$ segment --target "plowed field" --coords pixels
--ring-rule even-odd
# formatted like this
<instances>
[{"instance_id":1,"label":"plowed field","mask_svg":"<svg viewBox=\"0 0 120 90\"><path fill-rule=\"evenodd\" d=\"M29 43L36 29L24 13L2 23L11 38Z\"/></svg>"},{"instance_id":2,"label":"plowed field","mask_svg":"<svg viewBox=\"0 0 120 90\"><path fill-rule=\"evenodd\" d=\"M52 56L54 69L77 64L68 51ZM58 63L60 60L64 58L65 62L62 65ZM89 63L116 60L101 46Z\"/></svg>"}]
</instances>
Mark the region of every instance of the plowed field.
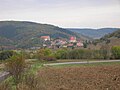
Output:
<instances>
[{"instance_id":1,"label":"plowed field","mask_svg":"<svg viewBox=\"0 0 120 90\"><path fill-rule=\"evenodd\" d=\"M46 90L120 90L120 65L110 65L106 66L93 66L89 67L91 66L85 67L86 66L80 67L71 67L59 68L55 68L49 67L51 68L44 68L39 70L38 72L38 76L44 80Z\"/></svg>"}]
</instances>

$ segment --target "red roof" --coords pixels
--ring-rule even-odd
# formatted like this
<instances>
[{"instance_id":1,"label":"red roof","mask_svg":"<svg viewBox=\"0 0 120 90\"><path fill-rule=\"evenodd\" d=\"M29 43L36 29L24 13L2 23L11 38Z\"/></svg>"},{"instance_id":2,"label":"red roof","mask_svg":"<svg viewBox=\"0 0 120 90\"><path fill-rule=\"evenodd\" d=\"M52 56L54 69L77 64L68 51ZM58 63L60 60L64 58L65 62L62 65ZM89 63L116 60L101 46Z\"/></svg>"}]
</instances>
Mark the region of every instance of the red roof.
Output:
<instances>
[{"instance_id":1,"label":"red roof","mask_svg":"<svg viewBox=\"0 0 120 90\"><path fill-rule=\"evenodd\" d=\"M77 46L83 46L83 43L79 42L78 44L77 42Z\"/></svg>"},{"instance_id":2,"label":"red roof","mask_svg":"<svg viewBox=\"0 0 120 90\"><path fill-rule=\"evenodd\" d=\"M68 44L68 46L73 46L73 44Z\"/></svg>"},{"instance_id":3,"label":"red roof","mask_svg":"<svg viewBox=\"0 0 120 90\"><path fill-rule=\"evenodd\" d=\"M49 36L41 36L42 39L49 39L51 37Z\"/></svg>"},{"instance_id":4,"label":"red roof","mask_svg":"<svg viewBox=\"0 0 120 90\"><path fill-rule=\"evenodd\" d=\"M70 40L76 40L76 37L70 37Z\"/></svg>"}]
</instances>

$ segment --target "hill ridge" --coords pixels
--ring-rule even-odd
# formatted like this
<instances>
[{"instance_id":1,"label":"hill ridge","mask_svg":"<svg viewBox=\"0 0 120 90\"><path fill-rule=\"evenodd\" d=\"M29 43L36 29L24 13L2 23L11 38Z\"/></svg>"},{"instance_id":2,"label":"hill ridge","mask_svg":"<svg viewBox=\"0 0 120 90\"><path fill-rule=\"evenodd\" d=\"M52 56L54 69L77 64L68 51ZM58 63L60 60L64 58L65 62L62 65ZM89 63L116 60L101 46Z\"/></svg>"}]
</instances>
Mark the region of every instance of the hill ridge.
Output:
<instances>
[{"instance_id":1,"label":"hill ridge","mask_svg":"<svg viewBox=\"0 0 120 90\"><path fill-rule=\"evenodd\" d=\"M44 35L48 35L53 38L58 38L58 37L62 38L69 39L70 36L76 36L78 38L85 39L89 39L85 37L74 32L61 28L60 27L49 24L43 24L34 22L24 21L0 21L0 38L1 36L0 43L1 41L0 45L1 45L5 45L5 42L6 42L6 46L7 45L9 45L17 47L23 47L25 48L35 46L39 46L42 42L39 37ZM7 42L7 41L9 41L11 42ZM4 39L5 41L3 41ZM4 44L2 43L4 42Z\"/></svg>"},{"instance_id":2,"label":"hill ridge","mask_svg":"<svg viewBox=\"0 0 120 90\"><path fill-rule=\"evenodd\" d=\"M120 28L112 28L108 27L106 28L93 29L89 28L65 28L67 29L74 32L87 36L95 39L98 39L102 37L107 34L111 33L118 30Z\"/></svg>"}]
</instances>

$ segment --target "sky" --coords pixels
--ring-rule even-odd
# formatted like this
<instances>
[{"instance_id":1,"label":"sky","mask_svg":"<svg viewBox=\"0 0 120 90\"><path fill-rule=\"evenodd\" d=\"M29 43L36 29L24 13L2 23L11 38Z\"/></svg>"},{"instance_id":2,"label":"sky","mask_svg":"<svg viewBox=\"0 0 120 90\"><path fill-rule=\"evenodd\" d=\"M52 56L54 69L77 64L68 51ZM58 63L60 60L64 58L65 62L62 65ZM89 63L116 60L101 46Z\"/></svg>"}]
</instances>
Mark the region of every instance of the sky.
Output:
<instances>
[{"instance_id":1,"label":"sky","mask_svg":"<svg viewBox=\"0 0 120 90\"><path fill-rule=\"evenodd\" d=\"M120 28L120 0L0 0L0 21L9 20L13 20L18 21L16 20L23 21L29 21L47 24L52 24L60 27L69 28L92 28L111 27L115 27Z\"/></svg>"}]
</instances>

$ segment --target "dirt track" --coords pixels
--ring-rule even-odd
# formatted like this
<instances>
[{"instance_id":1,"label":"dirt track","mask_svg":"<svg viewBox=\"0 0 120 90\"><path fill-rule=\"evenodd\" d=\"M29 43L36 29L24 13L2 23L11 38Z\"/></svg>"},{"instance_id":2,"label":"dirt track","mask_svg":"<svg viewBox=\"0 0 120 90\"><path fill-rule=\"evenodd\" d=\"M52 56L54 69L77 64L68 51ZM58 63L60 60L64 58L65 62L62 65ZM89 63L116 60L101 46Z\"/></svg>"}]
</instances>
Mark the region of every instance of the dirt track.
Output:
<instances>
[{"instance_id":1,"label":"dirt track","mask_svg":"<svg viewBox=\"0 0 120 90\"><path fill-rule=\"evenodd\" d=\"M57 63L44 64L44 66L48 66L59 65L72 64L82 64L93 63L97 63L110 62L120 62L120 60L103 60L95 61L91 61L87 60L89 61L76 62L69 62Z\"/></svg>"}]
</instances>

